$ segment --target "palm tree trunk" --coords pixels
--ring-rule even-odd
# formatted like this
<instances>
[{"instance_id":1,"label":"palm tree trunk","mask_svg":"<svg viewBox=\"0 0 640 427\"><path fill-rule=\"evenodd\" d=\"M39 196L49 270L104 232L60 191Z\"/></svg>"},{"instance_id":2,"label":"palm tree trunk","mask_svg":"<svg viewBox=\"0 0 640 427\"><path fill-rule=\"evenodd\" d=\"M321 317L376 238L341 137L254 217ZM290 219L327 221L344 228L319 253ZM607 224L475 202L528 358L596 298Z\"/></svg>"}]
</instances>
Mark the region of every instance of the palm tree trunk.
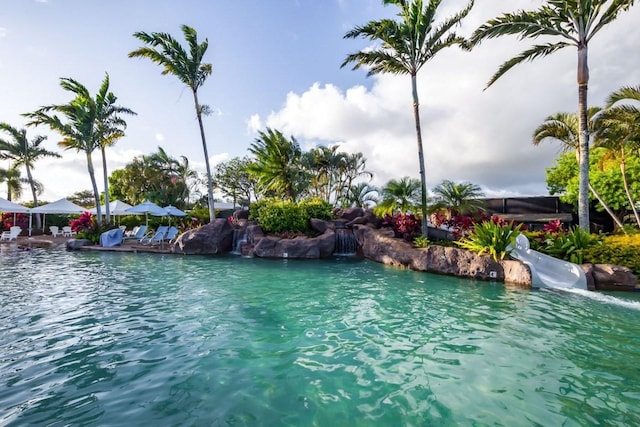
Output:
<instances>
[{"instance_id":1,"label":"palm tree trunk","mask_svg":"<svg viewBox=\"0 0 640 427\"><path fill-rule=\"evenodd\" d=\"M588 231L590 226L589 217L589 202L588 198L589 186L589 138L587 116L587 94L589 77L588 64L588 50L586 44L578 47L578 67L577 71L578 93L578 109L579 131L579 179L578 210L579 226L583 229Z\"/></svg>"},{"instance_id":2,"label":"palm tree trunk","mask_svg":"<svg viewBox=\"0 0 640 427\"><path fill-rule=\"evenodd\" d=\"M623 184L624 188L632 210L639 228L640 228L640 217L636 208L635 203L630 192L626 176L626 168L624 156L620 163L620 168L622 176Z\"/></svg>"},{"instance_id":3,"label":"palm tree trunk","mask_svg":"<svg viewBox=\"0 0 640 427\"><path fill-rule=\"evenodd\" d=\"M108 175L107 168L106 157L105 148L107 148L102 145L101 150L103 169L104 188L105 208L105 224L110 224L110 209L109 202L110 204L109 195Z\"/></svg>"},{"instance_id":4,"label":"palm tree trunk","mask_svg":"<svg viewBox=\"0 0 640 427\"><path fill-rule=\"evenodd\" d=\"M102 219L101 212L100 199L93 165L91 152L86 152L87 162L87 166L91 181L94 194L94 197L96 205L97 222L98 226L102 226Z\"/></svg>"},{"instance_id":5,"label":"palm tree trunk","mask_svg":"<svg viewBox=\"0 0 640 427\"><path fill-rule=\"evenodd\" d=\"M417 90L417 82L416 75L412 73L411 77L413 104L413 108L416 130L418 150L421 184L421 201L422 223L422 235L426 237L428 232L427 227L427 202L426 177L421 130L419 108L419 102Z\"/></svg>"},{"instance_id":6,"label":"palm tree trunk","mask_svg":"<svg viewBox=\"0 0 640 427\"><path fill-rule=\"evenodd\" d=\"M31 190L33 201L33 208L38 207L37 193L31 172L28 162L25 162L25 167L29 184ZM40 214L35 214L35 228L40 230L41 226L41 219Z\"/></svg>"},{"instance_id":7,"label":"palm tree trunk","mask_svg":"<svg viewBox=\"0 0 640 427\"><path fill-rule=\"evenodd\" d=\"M618 217L610 208L601 197L597 192L593 186L589 182L589 188L592 193L603 207L608 214L609 214L616 224L620 230L621 230L626 234L627 234L620 219Z\"/></svg>"},{"instance_id":8,"label":"palm tree trunk","mask_svg":"<svg viewBox=\"0 0 640 427\"><path fill-rule=\"evenodd\" d=\"M208 152L204 130L202 118L202 114L201 107L198 100L197 91L192 89L196 111L203 147L206 168L207 180L207 187L208 201L210 221L211 223L215 218L215 210L213 194L213 184L211 170L209 160Z\"/></svg>"}]
</instances>

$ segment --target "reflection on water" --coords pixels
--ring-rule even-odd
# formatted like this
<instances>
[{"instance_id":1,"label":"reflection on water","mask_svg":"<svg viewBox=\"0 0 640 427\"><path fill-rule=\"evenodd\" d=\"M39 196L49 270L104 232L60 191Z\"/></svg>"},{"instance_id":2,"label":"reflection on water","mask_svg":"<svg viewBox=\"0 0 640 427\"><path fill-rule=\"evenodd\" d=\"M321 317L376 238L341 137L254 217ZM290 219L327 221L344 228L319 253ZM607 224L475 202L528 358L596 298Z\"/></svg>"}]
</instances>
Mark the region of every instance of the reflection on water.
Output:
<instances>
[{"instance_id":1,"label":"reflection on water","mask_svg":"<svg viewBox=\"0 0 640 427\"><path fill-rule=\"evenodd\" d=\"M388 268L352 258L307 262L226 257L211 258L160 255L70 252L40 249L24 252L2 244L0 260L3 276L0 292L0 424L5 425L350 425L639 425L640 378L639 295L612 295L511 289L497 283L481 283Z\"/></svg>"}]
</instances>

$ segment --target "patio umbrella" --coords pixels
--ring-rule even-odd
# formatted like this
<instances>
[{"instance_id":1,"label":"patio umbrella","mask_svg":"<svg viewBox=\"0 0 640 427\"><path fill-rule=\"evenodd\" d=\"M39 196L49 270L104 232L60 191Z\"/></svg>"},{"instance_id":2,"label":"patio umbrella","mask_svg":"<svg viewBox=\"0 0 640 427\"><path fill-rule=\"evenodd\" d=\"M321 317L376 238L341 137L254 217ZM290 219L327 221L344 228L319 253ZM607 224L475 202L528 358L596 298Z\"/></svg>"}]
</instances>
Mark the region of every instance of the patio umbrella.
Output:
<instances>
[{"instance_id":1,"label":"patio umbrella","mask_svg":"<svg viewBox=\"0 0 640 427\"><path fill-rule=\"evenodd\" d=\"M166 211L161 207L154 203L148 200L125 210L129 214L145 214L145 222L148 227L148 214L151 214L155 216L163 216L167 215Z\"/></svg>"},{"instance_id":2,"label":"patio umbrella","mask_svg":"<svg viewBox=\"0 0 640 427\"><path fill-rule=\"evenodd\" d=\"M169 216L169 226L171 223L171 218L172 216L176 216L183 217L187 215L186 213L179 209L171 205L169 205L162 208L165 212L165 216Z\"/></svg>"},{"instance_id":3,"label":"patio umbrella","mask_svg":"<svg viewBox=\"0 0 640 427\"><path fill-rule=\"evenodd\" d=\"M110 216L119 216L128 215L132 214L126 211L133 206L125 202L118 200L116 200L109 203ZM106 212L106 207L104 204L100 206L102 215L104 216ZM97 214L97 209L95 206L88 211L93 214ZM119 218L118 221L119 224Z\"/></svg>"}]
</instances>

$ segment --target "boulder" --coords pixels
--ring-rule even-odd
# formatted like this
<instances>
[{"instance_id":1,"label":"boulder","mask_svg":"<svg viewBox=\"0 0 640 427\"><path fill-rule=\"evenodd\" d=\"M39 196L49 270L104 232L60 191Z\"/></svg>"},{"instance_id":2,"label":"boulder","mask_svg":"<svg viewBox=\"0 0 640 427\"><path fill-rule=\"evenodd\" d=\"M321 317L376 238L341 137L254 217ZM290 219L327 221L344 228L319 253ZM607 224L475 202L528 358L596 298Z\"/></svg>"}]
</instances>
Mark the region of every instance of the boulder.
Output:
<instances>
[{"instance_id":1,"label":"boulder","mask_svg":"<svg viewBox=\"0 0 640 427\"><path fill-rule=\"evenodd\" d=\"M416 248L408 242L393 237L393 231L386 229L376 230L370 227L359 225L354 225L354 233L365 257L371 260L398 267L408 268L413 270L458 276L481 280L490 280L503 281L512 280L521 285L531 285L531 275L526 267L519 267L507 261L497 262L487 255L478 255L472 252L458 248L433 245L426 248ZM508 276L505 273L505 264L509 270Z\"/></svg>"},{"instance_id":2,"label":"boulder","mask_svg":"<svg viewBox=\"0 0 640 427\"><path fill-rule=\"evenodd\" d=\"M611 264L595 264L593 267L593 276L596 290L605 291L634 291L638 285L638 279L629 268Z\"/></svg>"},{"instance_id":3,"label":"boulder","mask_svg":"<svg viewBox=\"0 0 640 427\"><path fill-rule=\"evenodd\" d=\"M236 222L240 220L248 220L249 216L249 210L245 209L241 209L233 212L232 217Z\"/></svg>"},{"instance_id":4,"label":"boulder","mask_svg":"<svg viewBox=\"0 0 640 427\"><path fill-rule=\"evenodd\" d=\"M87 239L71 239L66 242L66 249L69 250L79 250L81 247L86 246L90 246L94 244L89 240Z\"/></svg>"},{"instance_id":5,"label":"boulder","mask_svg":"<svg viewBox=\"0 0 640 427\"><path fill-rule=\"evenodd\" d=\"M189 230L184 233L177 238L171 249L173 253L192 255L197 254L203 255L208 254L217 254L231 251L233 242L233 228L227 219L218 218L213 221L198 228Z\"/></svg>"},{"instance_id":6,"label":"boulder","mask_svg":"<svg viewBox=\"0 0 640 427\"><path fill-rule=\"evenodd\" d=\"M267 258L315 259L332 257L335 246L335 235L333 231L328 229L325 233L317 237L312 238L304 237L298 237L291 239L285 239L274 236L267 236L256 242L253 248L253 254L258 257Z\"/></svg>"},{"instance_id":7,"label":"boulder","mask_svg":"<svg viewBox=\"0 0 640 427\"><path fill-rule=\"evenodd\" d=\"M350 208L345 208L336 212L337 216L348 221L352 221L359 217L364 217L366 212L365 208L357 207L348 207Z\"/></svg>"},{"instance_id":8,"label":"boulder","mask_svg":"<svg viewBox=\"0 0 640 427\"><path fill-rule=\"evenodd\" d=\"M310 221L310 225L311 229L321 234L325 233L326 231L330 226L328 222L327 221L315 218L311 218Z\"/></svg>"},{"instance_id":9,"label":"boulder","mask_svg":"<svg viewBox=\"0 0 640 427\"><path fill-rule=\"evenodd\" d=\"M591 291L595 291L596 289L595 281L594 276L594 265L589 263L585 264L582 264L581 267L585 273L587 289Z\"/></svg>"},{"instance_id":10,"label":"boulder","mask_svg":"<svg viewBox=\"0 0 640 427\"><path fill-rule=\"evenodd\" d=\"M517 260L501 260L500 263L504 271L504 282L507 283L525 287L531 287L532 281L532 275L529 266Z\"/></svg>"}]
</instances>

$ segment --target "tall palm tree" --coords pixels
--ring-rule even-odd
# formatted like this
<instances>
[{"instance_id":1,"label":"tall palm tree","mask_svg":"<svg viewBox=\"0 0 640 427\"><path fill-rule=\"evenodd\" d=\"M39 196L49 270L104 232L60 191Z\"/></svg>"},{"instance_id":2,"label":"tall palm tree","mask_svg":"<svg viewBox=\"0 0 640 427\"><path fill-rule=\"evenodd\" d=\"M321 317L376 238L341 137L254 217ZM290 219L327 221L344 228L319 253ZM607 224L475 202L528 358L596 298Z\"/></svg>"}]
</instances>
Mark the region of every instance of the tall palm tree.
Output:
<instances>
[{"instance_id":1,"label":"tall palm tree","mask_svg":"<svg viewBox=\"0 0 640 427\"><path fill-rule=\"evenodd\" d=\"M444 209L448 210L453 215L460 214L462 215L476 212L484 209L484 202L479 199L485 195L479 186L468 182L458 183L448 180L444 180L434 188L433 192L435 195L435 208Z\"/></svg>"},{"instance_id":2,"label":"tall palm tree","mask_svg":"<svg viewBox=\"0 0 640 427\"><path fill-rule=\"evenodd\" d=\"M127 124L117 115L121 113L134 114L130 109L114 105L117 99L112 93L108 92L109 80L107 74L95 99L91 95L87 88L76 80L69 78L61 78L60 84L63 89L72 93L75 97L67 104L44 106L34 112L23 114L32 120L26 125L47 125L63 137L57 144L66 149L74 149L78 152L82 151L86 154L87 168L91 180L97 211L97 224L102 225L102 215L100 203L100 195L96 181L92 154L97 149L124 135L123 127ZM105 181L105 188L108 192L108 183Z\"/></svg>"},{"instance_id":3,"label":"tall palm tree","mask_svg":"<svg viewBox=\"0 0 640 427\"><path fill-rule=\"evenodd\" d=\"M162 75L170 74L174 75L191 90L193 97L203 148L207 179L208 203L210 214L210 221L215 220L215 210L213 192L213 184L208 152L202 117L208 110L208 106L200 104L198 97L198 90L204 83L207 77L212 74L212 64L202 62L208 46L208 38L199 44L196 30L184 24L181 28L188 46L188 51L184 49L182 45L168 33L160 33L154 32L150 34L143 32L136 32L133 36L150 46L145 46L129 53L129 57L136 57L147 58L163 67Z\"/></svg>"},{"instance_id":4,"label":"tall palm tree","mask_svg":"<svg viewBox=\"0 0 640 427\"><path fill-rule=\"evenodd\" d=\"M105 219L108 224L110 220L110 208L108 174L106 158L106 148L111 147L121 138L125 135L126 123L118 114L137 115L131 109L116 105L117 97L113 93L109 91L109 76L107 73L96 95L97 118L96 123L96 131L99 136L97 137L101 151L103 171L105 209Z\"/></svg>"},{"instance_id":5,"label":"tall palm tree","mask_svg":"<svg viewBox=\"0 0 640 427\"><path fill-rule=\"evenodd\" d=\"M304 191L304 187L309 180L300 164L302 157L302 152L295 138L287 139L280 131L267 128L266 132L259 131L259 136L248 149L255 157L254 162L249 164L249 170L256 177L261 190L295 202Z\"/></svg>"},{"instance_id":6,"label":"tall palm tree","mask_svg":"<svg viewBox=\"0 0 640 427\"><path fill-rule=\"evenodd\" d=\"M345 34L345 38L362 38L380 42L380 46L372 49L367 49L348 55L342 64L342 68L352 62L354 70L364 66L368 67L368 76L381 73L408 74L411 79L414 118L416 130L422 195L421 206L423 219L427 219L427 200L426 177L417 85L417 75L420 69L442 49L458 44L464 47L464 39L456 34L453 30L470 11L473 5L473 0L457 14L436 25L435 20L437 12L442 0L383 0L383 4L392 4L399 8L399 20L386 19L371 21L363 26L358 26ZM427 223L423 220L422 231L423 235L427 235Z\"/></svg>"},{"instance_id":7,"label":"tall palm tree","mask_svg":"<svg viewBox=\"0 0 640 427\"><path fill-rule=\"evenodd\" d=\"M579 132L580 127L578 115L563 112L548 116L541 125L536 128L533 134L533 144L537 146L544 141L558 141L562 143L561 152L575 151L576 159L579 163ZM600 195L589 181L588 186L589 190L605 210L611 217L619 229L624 230L622 222ZM598 124L594 119L601 111L601 107L591 107L587 109L588 127L595 137L598 135L597 128Z\"/></svg>"},{"instance_id":8,"label":"tall palm tree","mask_svg":"<svg viewBox=\"0 0 640 427\"><path fill-rule=\"evenodd\" d=\"M587 109L587 92L589 80L588 59L588 46L591 39L608 24L617 18L620 12L628 10L636 0L546 0L542 7L533 11L520 10L514 13L506 13L499 17L488 21L476 30L471 37L472 43L476 44L487 38L494 38L506 35L518 35L524 39L535 39L540 36L547 36L558 41L534 45L517 56L503 63L488 82L487 88L515 65L541 57L545 57L565 47L574 46L577 50L578 115L579 123L579 187L578 206L579 226L584 229L589 229L589 139Z\"/></svg>"},{"instance_id":9,"label":"tall palm tree","mask_svg":"<svg viewBox=\"0 0 640 427\"><path fill-rule=\"evenodd\" d=\"M414 179L408 177L404 177L399 180L393 179L387 182L382 189L382 200L375 208L376 212L381 215L397 212L405 213L414 209L420 205L420 201L423 199L420 180Z\"/></svg>"},{"instance_id":10,"label":"tall palm tree","mask_svg":"<svg viewBox=\"0 0 640 427\"><path fill-rule=\"evenodd\" d=\"M34 179L32 173L35 161L45 157L60 157L59 154L48 150L40 145L46 140L46 136L37 135L30 142L27 136L27 129L18 129L6 123L0 123L0 130L8 135L11 139L0 138L0 159L10 159L13 163L14 168L24 165L26 171L27 179L32 194L33 202L33 207L38 207L38 201L37 197L41 190L41 184ZM40 228L40 216L36 214L36 228Z\"/></svg>"},{"instance_id":11,"label":"tall palm tree","mask_svg":"<svg viewBox=\"0 0 640 427\"><path fill-rule=\"evenodd\" d=\"M359 183L351 185L348 189L346 196L342 200L342 206L347 207L355 207L370 208L374 206L379 202L380 196L380 191L376 186L372 186L365 182L359 182Z\"/></svg>"}]
</instances>

